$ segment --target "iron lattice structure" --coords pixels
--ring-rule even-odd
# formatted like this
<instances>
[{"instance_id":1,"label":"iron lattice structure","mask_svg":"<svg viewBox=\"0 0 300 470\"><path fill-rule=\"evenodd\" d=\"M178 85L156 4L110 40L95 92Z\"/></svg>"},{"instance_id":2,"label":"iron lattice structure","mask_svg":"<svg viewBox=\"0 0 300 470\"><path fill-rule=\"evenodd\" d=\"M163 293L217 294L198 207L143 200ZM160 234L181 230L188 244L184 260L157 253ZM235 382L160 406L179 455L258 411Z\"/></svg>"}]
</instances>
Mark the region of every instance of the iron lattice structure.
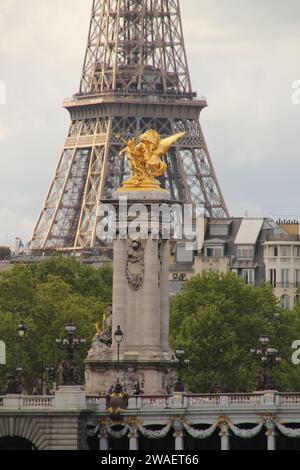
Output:
<instances>
[{"instance_id":1,"label":"iron lattice structure","mask_svg":"<svg viewBox=\"0 0 300 470\"><path fill-rule=\"evenodd\" d=\"M161 182L174 199L201 204L205 213L213 218L227 216L228 212L212 164L199 121L200 111L207 106L206 99L197 99L197 95L192 90L184 43L179 0L93 0L88 41L79 92L71 99L65 101L64 106L70 113L71 124L56 172L29 245L32 250L78 250L97 247L98 241L96 235L97 215L101 200L111 198L114 192L128 176L128 165L118 155L122 145L116 135L121 134L126 138L137 137L149 128L153 128L164 137L185 130L189 135L171 148L167 156L168 172Z\"/></svg>"}]
</instances>

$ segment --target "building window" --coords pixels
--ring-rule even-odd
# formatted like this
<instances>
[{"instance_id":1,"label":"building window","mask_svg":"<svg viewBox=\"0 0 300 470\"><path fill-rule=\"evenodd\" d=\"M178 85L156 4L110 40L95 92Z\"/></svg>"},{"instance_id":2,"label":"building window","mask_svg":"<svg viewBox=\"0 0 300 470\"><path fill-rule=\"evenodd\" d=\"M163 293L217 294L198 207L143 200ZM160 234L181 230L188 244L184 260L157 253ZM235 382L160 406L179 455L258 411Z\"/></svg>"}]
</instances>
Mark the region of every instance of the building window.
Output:
<instances>
[{"instance_id":1,"label":"building window","mask_svg":"<svg viewBox=\"0 0 300 470\"><path fill-rule=\"evenodd\" d=\"M290 297L286 294L281 297L281 304L282 308L287 309L291 308L290 307Z\"/></svg>"},{"instance_id":2,"label":"building window","mask_svg":"<svg viewBox=\"0 0 300 470\"><path fill-rule=\"evenodd\" d=\"M228 236L228 225L212 225L214 224L210 225L210 235L217 236Z\"/></svg>"},{"instance_id":3,"label":"building window","mask_svg":"<svg viewBox=\"0 0 300 470\"><path fill-rule=\"evenodd\" d=\"M254 246L250 245L252 246L243 245L245 246L238 246L237 251L237 257L240 259L253 259L254 257Z\"/></svg>"},{"instance_id":4,"label":"building window","mask_svg":"<svg viewBox=\"0 0 300 470\"><path fill-rule=\"evenodd\" d=\"M281 283L283 288L288 288L289 286L290 279L289 278L289 269L282 269L281 272Z\"/></svg>"},{"instance_id":5,"label":"building window","mask_svg":"<svg viewBox=\"0 0 300 470\"><path fill-rule=\"evenodd\" d=\"M278 247L279 246L275 245L273 246L269 246L269 256L272 257L278 257L279 252Z\"/></svg>"},{"instance_id":6,"label":"building window","mask_svg":"<svg viewBox=\"0 0 300 470\"><path fill-rule=\"evenodd\" d=\"M294 287L296 288L300 287L300 269L295 269L294 272Z\"/></svg>"},{"instance_id":7,"label":"building window","mask_svg":"<svg viewBox=\"0 0 300 470\"><path fill-rule=\"evenodd\" d=\"M276 269L272 269L270 270L269 271L269 281L272 286L272 287L276 287L277 285L277 273Z\"/></svg>"},{"instance_id":8,"label":"building window","mask_svg":"<svg viewBox=\"0 0 300 470\"><path fill-rule=\"evenodd\" d=\"M254 285L255 283L255 270L253 269L243 269L242 272L242 278L243 278L245 283L247 284Z\"/></svg>"},{"instance_id":9,"label":"building window","mask_svg":"<svg viewBox=\"0 0 300 470\"><path fill-rule=\"evenodd\" d=\"M291 255L291 247L286 245L284 245L280 247L280 256L283 257L290 257Z\"/></svg>"},{"instance_id":10,"label":"building window","mask_svg":"<svg viewBox=\"0 0 300 470\"><path fill-rule=\"evenodd\" d=\"M193 244L188 244L178 245L177 244L176 251L176 262L179 263L192 263L194 258Z\"/></svg>"},{"instance_id":11,"label":"building window","mask_svg":"<svg viewBox=\"0 0 300 470\"><path fill-rule=\"evenodd\" d=\"M207 257L220 258L224 256L224 247L222 246L206 246L205 249L205 256Z\"/></svg>"},{"instance_id":12,"label":"building window","mask_svg":"<svg viewBox=\"0 0 300 470\"><path fill-rule=\"evenodd\" d=\"M293 249L293 256L296 257L300 257L300 246L294 246Z\"/></svg>"}]
</instances>

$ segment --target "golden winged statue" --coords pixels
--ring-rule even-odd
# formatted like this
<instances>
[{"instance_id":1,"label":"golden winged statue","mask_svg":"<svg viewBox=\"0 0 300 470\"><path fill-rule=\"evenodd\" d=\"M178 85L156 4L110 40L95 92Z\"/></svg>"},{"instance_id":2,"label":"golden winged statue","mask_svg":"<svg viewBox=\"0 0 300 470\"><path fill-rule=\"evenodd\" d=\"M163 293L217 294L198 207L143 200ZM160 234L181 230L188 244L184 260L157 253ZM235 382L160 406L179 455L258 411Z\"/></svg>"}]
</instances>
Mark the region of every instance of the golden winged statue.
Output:
<instances>
[{"instance_id":1,"label":"golden winged statue","mask_svg":"<svg viewBox=\"0 0 300 470\"><path fill-rule=\"evenodd\" d=\"M129 161L130 171L130 177L119 191L138 190L161 190L159 181L154 179L161 176L167 171L167 164L163 161L162 157L166 155L172 145L187 134L184 132L178 133L162 140L160 136L156 131L151 129L140 136L140 142L138 142L133 138L127 141L122 139L126 146L120 153L121 158L125 153Z\"/></svg>"}]
</instances>

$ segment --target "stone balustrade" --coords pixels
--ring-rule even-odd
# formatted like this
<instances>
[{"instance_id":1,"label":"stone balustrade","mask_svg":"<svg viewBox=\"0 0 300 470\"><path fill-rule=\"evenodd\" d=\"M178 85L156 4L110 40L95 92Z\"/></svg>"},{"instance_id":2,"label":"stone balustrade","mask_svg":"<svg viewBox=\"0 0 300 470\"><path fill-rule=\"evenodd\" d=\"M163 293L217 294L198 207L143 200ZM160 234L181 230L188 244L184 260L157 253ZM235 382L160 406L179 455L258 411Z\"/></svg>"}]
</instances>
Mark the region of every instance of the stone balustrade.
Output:
<instances>
[{"instance_id":1,"label":"stone balustrade","mask_svg":"<svg viewBox=\"0 0 300 470\"><path fill-rule=\"evenodd\" d=\"M282 394L277 392L267 391L265 392L246 394L242 393L238 394L207 394L195 395L175 394L172 396L141 396L129 398L128 411L135 410L149 411L153 410L183 409L192 411L198 409L215 409L215 410L227 408L232 409L262 409L270 407L278 408L279 407L283 408L300 405L300 393L286 393ZM104 411L106 407L106 397L87 397L87 408L99 411Z\"/></svg>"},{"instance_id":2,"label":"stone balustrade","mask_svg":"<svg viewBox=\"0 0 300 470\"><path fill-rule=\"evenodd\" d=\"M223 394L219 395L215 394L188 395L179 393L171 396L145 396L129 397L128 411L135 410L149 411L175 409L193 410L210 409L216 410L225 408L238 409L262 409L266 407L276 407L287 408L300 405L300 393L279 393L270 391L266 392L247 394ZM60 396L40 396L18 395L9 395L0 397L0 412L8 409L13 410L41 410L57 408L61 409L66 408L88 409L94 411L105 411L106 407L106 397L88 397L84 398L84 392L81 390L77 390L77 394L81 399L70 402L68 393L64 394L60 391Z\"/></svg>"},{"instance_id":3,"label":"stone balustrade","mask_svg":"<svg viewBox=\"0 0 300 470\"><path fill-rule=\"evenodd\" d=\"M16 395L8 395L6 396L0 397L0 411L4 409L16 409L20 410L29 409L38 409L53 408L55 405L55 396L38 396Z\"/></svg>"}]
</instances>

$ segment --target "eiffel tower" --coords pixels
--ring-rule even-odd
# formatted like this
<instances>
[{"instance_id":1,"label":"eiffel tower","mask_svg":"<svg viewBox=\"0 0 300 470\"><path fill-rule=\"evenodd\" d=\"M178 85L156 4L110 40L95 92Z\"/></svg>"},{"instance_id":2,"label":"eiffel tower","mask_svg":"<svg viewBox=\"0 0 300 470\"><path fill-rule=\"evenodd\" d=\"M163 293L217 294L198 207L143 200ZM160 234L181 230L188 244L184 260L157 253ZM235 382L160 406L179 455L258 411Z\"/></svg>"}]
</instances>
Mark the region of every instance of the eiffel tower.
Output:
<instances>
[{"instance_id":1,"label":"eiffel tower","mask_svg":"<svg viewBox=\"0 0 300 470\"><path fill-rule=\"evenodd\" d=\"M161 182L162 186L169 191L173 199L201 204L206 215L213 217L229 216L199 121L200 111L208 105L204 98L199 99L192 89L184 42L179 0L93 0L88 40L79 92L63 104L70 114L71 122L60 160L29 245L32 251L63 250L70 251L94 248L99 244L96 234L97 214L102 199L110 199L115 191L129 175L128 164L117 155L123 145L117 136L121 134L126 138L137 137L151 127L164 137L184 130L189 134L171 148L166 158L168 172Z\"/></svg>"}]
</instances>

